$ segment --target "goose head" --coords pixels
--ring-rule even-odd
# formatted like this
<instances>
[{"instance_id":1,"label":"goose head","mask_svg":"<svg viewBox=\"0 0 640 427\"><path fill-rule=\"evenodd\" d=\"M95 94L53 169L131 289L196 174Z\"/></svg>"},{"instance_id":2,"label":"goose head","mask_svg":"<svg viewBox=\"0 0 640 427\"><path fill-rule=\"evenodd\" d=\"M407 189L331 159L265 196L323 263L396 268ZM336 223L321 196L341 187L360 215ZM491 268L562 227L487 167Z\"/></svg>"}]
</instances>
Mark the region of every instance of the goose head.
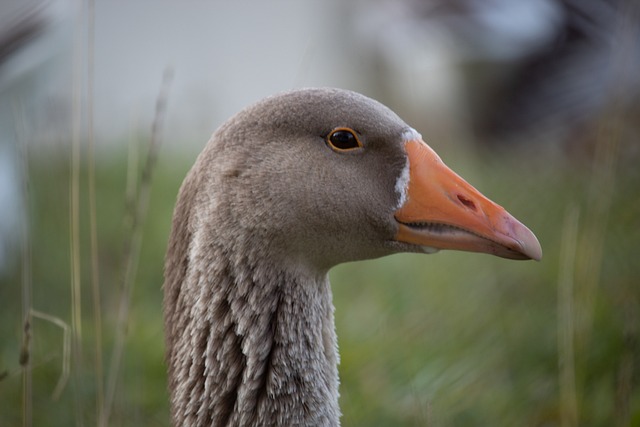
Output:
<instances>
[{"instance_id":1,"label":"goose head","mask_svg":"<svg viewBox=\"0 0 640 427\"><path fill-rule=\"evenodd\" d=\"M326 271L336 264L401 252L431 252L448 249L482 252L513 259L541 259L541 247L531 231L445 166L417 132L382 104L357 93L335 89L303 89L268 98L238 113L216 131L184 181L178 196L165 264L164 311L172 418L177 425L339 425L337 357L331 294Z\"/></svg>"},{"instance_id":2,"label":"goose head","mask_svg":"<svg viewBox=\"0 0 640 427\"><path fill-rule=\"evenodd\" d=\"M224 229L217 231L242 246L245 251L268 250L270 258L286 263L298 263L325 269L342 262L374 258L397 252L434 252L441 249L452 249L487 253L511 259L541 259L541 248L534 234L500 206L491 201L447 167L416 131L381 103L354 92L335 89L304 89L268 98L236 115L214 135L197 166L210 185L203 190L217 196L211 214Z\"/></svg>"}]
</instances>

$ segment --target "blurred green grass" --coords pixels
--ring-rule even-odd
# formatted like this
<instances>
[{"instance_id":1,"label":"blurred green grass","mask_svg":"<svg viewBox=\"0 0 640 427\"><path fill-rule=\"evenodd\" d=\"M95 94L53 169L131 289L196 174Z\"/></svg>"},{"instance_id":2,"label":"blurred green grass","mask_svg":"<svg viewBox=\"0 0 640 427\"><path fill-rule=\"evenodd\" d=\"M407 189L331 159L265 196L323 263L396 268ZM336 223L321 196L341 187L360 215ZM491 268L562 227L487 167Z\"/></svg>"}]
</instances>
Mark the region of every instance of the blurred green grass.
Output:
<instances>
[{"instance_id":1,"label":"blurred green grass","mask_svg":"<svg viewBox=\"0 0 640 427\"><path fill-rule=\"evenodd\" d=\"M536 233L544 249L543 262L515 262L477 254L443 252L428 256L406 254L338 266L331 271L340 349L341 402L343 426L516 426L561 426L563 415L559 368L558 329L567 326L559 323L558 288L564 216L571 205L579 210L577 261L589 244L585 221L594 203L589 199L589 185L597 177L587 163L575 162L530 148L492 155L462 154L438 147L445 162L488 196L502 205ZM593 317L575 325L575 354L573 365L580 426L640 425L639 287L640 197L638 190L640 174L631 159L622 159L616 174L616 185L604 229L603 254L597 285L586 301L581 295L580 264L574 270L574 316L593 310ZM162 327L162 266L176 193L196 154L163 151L154 177L149 213L145 223L140 265L132 294L126 346L110 425L169 425ZM62 331L51 323L33 318L32 332L33 418L35 426L96 425L95 339L91 295L86 171L83 167L81 185L82 357L72 360L70 379L58 401L51 398L62 368ZM58 153L29 155L29 202L33 308L71 323L69 208L70 167L66 155ZM117 306L124 275L123 250L130 231L125 220L126 152L111 152L98 156L96 179L104 370L107 375L115 335ZM0 278L0 372L7 373L0 382L0 427L22 424L21 329L21 260L16 256L9 272Z\"/></svg>"}]
</instances>

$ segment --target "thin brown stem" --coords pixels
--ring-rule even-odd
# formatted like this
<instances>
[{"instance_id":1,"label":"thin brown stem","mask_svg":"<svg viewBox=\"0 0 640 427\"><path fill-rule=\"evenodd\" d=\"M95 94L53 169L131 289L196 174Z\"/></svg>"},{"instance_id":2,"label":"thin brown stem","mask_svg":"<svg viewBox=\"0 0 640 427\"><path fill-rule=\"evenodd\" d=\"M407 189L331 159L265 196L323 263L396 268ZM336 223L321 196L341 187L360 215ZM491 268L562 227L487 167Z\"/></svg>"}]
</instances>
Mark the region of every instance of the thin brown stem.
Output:
<instances>
[{"instance_id":1,"label":"thin brown stem","mask_svg":"<svg viewBox=\"0 0 640 427\"><path fill-rule=\"evenodd\" d=\"M116 329L116 335L114 347L111 357L105 397L105 408L99 423L100 426L107 426L112 409L126 340L130 310L132 291L137 271L143 234L144 222L147 216L152 177L160 146L160 134L166 109L168 91L172 77L172 71L168 68L164 74L161 88L157 99L148 152L143 168L136 200L127 204L133 211L129 213L132 220L130 237L125 243L124 255L125 275L119 302Z\"/></svg>"},{"instance_id":2,"label":"thin brown stem","mask_svg":"<svg viewBox=\"0 0 640 427\"><path fill-rule=\"evenodd\" d=\"M576 370L574 344L575 340L574 308L575 304L574 295L574 278L575 260L578 231L579 209L575 206L568 209L565 215L561 245L561 255L558 285L558 360L560 395L560 410L561 426L566 427L573 427L578 425L579 416L576 387Z\"/></svg>"},{"instance_id":3,"label":"thin brown stem","mask_svg":"<svg viewBox=\"0 0 640 427\"><path fill-rule=\"evenodd\" d=\"M96 189L95 178L95 168L94 113L93 109L94 103L94 57L95 15L95 0L88 0L87 39L87 106L88 170L87 168L90 238L91 274L92 300L93 304L95 355L94 361L95 369L97 419L101 419L101 412L104 407L104 379L102 352L102 324L101 297L99 275L99 249L97 229Z\"/></svg>"},{"instance_id":4,"label":"thin brown stem","mask_svg":"<svg viewBox=\"0 0 640 427\"><path fill-rule=\"evenodd\" d=\"M22 342L19 362L22 369L22 392L23 426L28 427L32 426L32 408L33 402L32 387L31 354L31 318L32 296L32 250L30 236L30 220L31 216L29 211L30 189L29 170L28 149L25 139L25 124L23 120L19 120L23 115L16 114L16 128L19 144L19 149L21 164L21 175L23 203L27 214L22 222L21 244L22 250L21 258L22 268L21 282L22 298L22 317L23 321L22 332Z\"/></svg>"}]
</instances>

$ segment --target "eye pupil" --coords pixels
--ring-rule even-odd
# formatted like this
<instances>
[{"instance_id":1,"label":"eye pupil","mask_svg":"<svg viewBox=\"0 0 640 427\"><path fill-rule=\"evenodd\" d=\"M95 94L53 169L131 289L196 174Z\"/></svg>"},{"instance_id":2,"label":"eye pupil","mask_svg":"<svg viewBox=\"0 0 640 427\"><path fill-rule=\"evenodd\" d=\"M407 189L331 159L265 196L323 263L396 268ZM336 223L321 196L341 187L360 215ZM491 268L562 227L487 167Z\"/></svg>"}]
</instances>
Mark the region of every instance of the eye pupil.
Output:
<instances>
[{"instance_id":1,"label":"eye pupil","mask_svg":"<svg viewBox=\"0 0 640 427\"><path fill-rule=\"evenodd\" d=\"M332 136L331 141L339 148L349 148L357 145L354 135L349 132L345 131L336 131Z\"/></svg>"},{"instance_id":2,"label":"eye pupil","mask_svg":"<svg viewBox=\"0 0 640 427\"><path fill-rule=\"evenodd\" d=\"M335 148L341 150L347 150L357 148L361 146L357 138L353 132L349 130L335 130L329 137L329 143Z\"/></svg>"}]
</instances>

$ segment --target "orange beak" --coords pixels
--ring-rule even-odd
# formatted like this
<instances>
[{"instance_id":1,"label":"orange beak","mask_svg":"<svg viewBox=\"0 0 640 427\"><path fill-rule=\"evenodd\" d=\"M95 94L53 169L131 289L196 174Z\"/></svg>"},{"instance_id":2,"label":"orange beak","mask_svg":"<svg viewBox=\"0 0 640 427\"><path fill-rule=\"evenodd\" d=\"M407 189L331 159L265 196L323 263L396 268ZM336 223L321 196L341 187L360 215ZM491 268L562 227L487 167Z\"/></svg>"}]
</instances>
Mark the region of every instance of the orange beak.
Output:
<instances>
[{"instance_id":1,"label":"orange beak","mask_svg":"<svg viewBox=\"0 0 640 427\"><path fill-rule=\"evenodd\" d=\"M395 218L400 226L394 240L417 245L432 249L449 249L488 253L505 258L541 260L542 254L541 246L533 233L504 209L487 198L445 165L439 157L426 143L418 139L408 140L405 146L409 161L409 179L405 201L395 213Z\"/></svg>"}]
</instances>

